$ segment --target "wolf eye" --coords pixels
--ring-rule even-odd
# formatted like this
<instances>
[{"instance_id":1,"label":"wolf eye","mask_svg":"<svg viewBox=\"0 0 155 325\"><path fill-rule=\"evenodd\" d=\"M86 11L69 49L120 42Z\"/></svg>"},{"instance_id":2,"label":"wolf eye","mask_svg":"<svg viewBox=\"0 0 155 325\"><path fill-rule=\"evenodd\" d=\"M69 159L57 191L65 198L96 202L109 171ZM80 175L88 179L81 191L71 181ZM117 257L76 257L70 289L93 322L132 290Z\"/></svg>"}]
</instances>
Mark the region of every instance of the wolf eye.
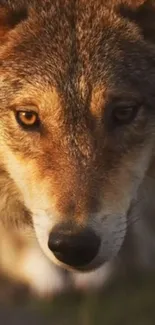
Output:
<instances>
[{"instance_id":1,"label":"wolf eye","mask_svg":"<svg viewBox=\"0 0 155 325\"><path fill-rule=\"evenodd\" d=\"M116 123L120 125L123 124L127 124L131 122L136 116L138 109L138 108L134 106L130 106L128 107L118 107L114 108L113 113L112 111L113 121Z\"/></svg>"},{"instance_id":2,"label":"wolf eye","mask_svg":"<svg viewBox=\"0 0 155 325\"><path fill-rule=\"evenodd\" d=\"M37 113L33 111L19 111L17 112L16 113L16 119L19 124L24 128L26 129L33 130L39 127L40 125L40 121L39 117Z\"/></svg>"}]
</instances>

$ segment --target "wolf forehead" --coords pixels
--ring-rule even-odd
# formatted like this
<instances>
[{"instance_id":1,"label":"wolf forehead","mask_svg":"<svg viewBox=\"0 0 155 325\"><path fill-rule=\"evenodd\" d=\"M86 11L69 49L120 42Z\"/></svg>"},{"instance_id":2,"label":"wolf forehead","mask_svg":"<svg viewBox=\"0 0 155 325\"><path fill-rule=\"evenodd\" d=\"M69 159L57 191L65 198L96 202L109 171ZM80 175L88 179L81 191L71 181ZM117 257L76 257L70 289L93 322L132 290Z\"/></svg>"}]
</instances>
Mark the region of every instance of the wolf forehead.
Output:
<instances>
[{"instance_id":1,"label":"wolf forehead","mask_svg":"<svg viewBox=\"0 0 155 325\"><path fill-rule=\"evenodd\" d=\"M122 17L117 5L113 4L120 2L98 0L94 1L83 0L77 1L65 0L45 1L41 0L23 1L19 2L20 1L5 1L11 9L10 13L6 5L1 13L3 24L0 28L4 31L2 39L3 48L0 52L0 59L4 59L3 65L6 67L8 62L9 67L13 66L14 71L22 69L22 76L26 75L33 76L37 74L43 77L46 73L46 79L50 79L53 83L61 81L64 85L67 78L74 80L84 71L87 79L91 82L102 81L112 83L114 74L118 75L121 81L121 67L123 60L127 61L126 68L128 71L128 81L135 70L138 70L140 46L138 40L140 41L140 36L135 26L130 22ZM136 66L130 62L135 53ZM124 39L129 40L126 45ZM124 58L124 51L128 52Z\"/></svg>"},{"instance_id":2,"label":"wolf forehead","mask_svg":"<svg viewBox=\"0 0 155 325\"><path fill-rule=\"evenodd\" d=\"M9 1L0 2L0 39L1 43L0 50L0 64L1 72L5 74L5 79L7 79L7 71L9 80L16 80L16 85L18 89L17 80L40 86L44 82L53 86L59 88L60 92L74 92L74 98L76 98L77 92L77 84L81 91L83 99L88 100L88 94L93 87L104 87L104 89L129 90L130 93L136 89L140 93L149 91L153 88L154 80L154 71L151 69L154 64L154 49L145 42L142 33L142 28L139 28L136 18L136 6L145 1L121 0L95 0L81 0L77 1L71 0L57 0L53 1L35 0L29 0L21 1L17 0Z\"/></svg>"}]
</instances>

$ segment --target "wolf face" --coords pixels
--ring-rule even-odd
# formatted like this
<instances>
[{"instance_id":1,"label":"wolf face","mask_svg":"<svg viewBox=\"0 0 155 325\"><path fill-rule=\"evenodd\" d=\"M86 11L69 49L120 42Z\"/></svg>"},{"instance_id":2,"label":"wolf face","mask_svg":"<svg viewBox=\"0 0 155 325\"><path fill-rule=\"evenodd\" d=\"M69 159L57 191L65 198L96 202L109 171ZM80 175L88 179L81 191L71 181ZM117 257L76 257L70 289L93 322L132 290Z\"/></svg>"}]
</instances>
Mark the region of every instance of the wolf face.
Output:
<instances>
[{"instance_id":1,"label":"wolf face","mask_svg":"<svg viewBox=\"0 0 155 325\"><path fill-rule=\"evenodd\" d=\"M1 167L8 175L17 187L22 202L31 215L33 227L41 247L47 256L62 266L82 270L91 270L116 256L122 245L127 232L130 207L153 159L155 122L155 98L154 94L155 76L155 66L154 25L150 24L155 6L149 1L123 1L81 0L27 1L18 3L18 1L6 1L0 10L1 21L0 26L0 155ZM145 11L150 13L149 23L145 19Z\"/></svg>"}]
</instances>

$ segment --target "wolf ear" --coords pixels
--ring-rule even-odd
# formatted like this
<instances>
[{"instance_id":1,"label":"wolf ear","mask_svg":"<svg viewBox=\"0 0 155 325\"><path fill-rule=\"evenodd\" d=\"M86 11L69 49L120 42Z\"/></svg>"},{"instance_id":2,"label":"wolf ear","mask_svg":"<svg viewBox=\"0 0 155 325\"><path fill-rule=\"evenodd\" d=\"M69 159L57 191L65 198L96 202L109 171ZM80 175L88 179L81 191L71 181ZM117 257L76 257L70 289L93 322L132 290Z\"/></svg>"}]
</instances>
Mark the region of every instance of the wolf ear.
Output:
<instances>
[{"instance_id":1,"label":"wolf ear","mask_svg":"<svg viewBox=\"0 0 155 325\"><path fill-rule=\"evenodd\" d=\"M27 9L23 7L17 8L17 9L6 5L2 6L0 2L0 36L4 36L8 31L13 29L20 23L27 18L28 14Z\"/></svg>"},{"instance_id":2,"label":"wolf ear","mask_svg":"<svg viewBox=\"0 0 155 325\"><path fill-rule=\"evenodd\" d=\"M145 39L155 43L155 0L126 0L125 4L122 4L120 8L121 15L136 23L140 28Z\"/></svg>"}]
</instances>

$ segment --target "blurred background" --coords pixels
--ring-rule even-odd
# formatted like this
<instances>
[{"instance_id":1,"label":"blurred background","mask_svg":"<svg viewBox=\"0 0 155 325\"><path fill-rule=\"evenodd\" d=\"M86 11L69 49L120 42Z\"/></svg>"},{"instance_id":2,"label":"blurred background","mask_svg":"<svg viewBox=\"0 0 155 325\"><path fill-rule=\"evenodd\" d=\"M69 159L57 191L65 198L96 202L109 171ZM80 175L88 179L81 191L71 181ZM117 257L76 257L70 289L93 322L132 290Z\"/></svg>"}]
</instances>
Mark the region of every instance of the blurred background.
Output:
<instances>
[{"instance_id":1,"label":"blurred background","mask_svg":"<svg viewBox=\"0 0 155 325\"><path fill-rule=\"evenodd\" d=\"M113 325L144 325L155 324L155 309L154 305L155 301L155 278L153 274L144 274L133 274L129 276L122 276L105 285L105 287L93 292L93 291L82 292L77 290L71 290L65 293L60 292L53 296L40 299L33 296L28 290L17 283L8 281L5 277L1 277L1 291L0 324L13 325L30 325L34 324L43 325L66 325L64 324L85 325L89 324L92 325L100 324Z\"/></svg>"}]
</instances>

